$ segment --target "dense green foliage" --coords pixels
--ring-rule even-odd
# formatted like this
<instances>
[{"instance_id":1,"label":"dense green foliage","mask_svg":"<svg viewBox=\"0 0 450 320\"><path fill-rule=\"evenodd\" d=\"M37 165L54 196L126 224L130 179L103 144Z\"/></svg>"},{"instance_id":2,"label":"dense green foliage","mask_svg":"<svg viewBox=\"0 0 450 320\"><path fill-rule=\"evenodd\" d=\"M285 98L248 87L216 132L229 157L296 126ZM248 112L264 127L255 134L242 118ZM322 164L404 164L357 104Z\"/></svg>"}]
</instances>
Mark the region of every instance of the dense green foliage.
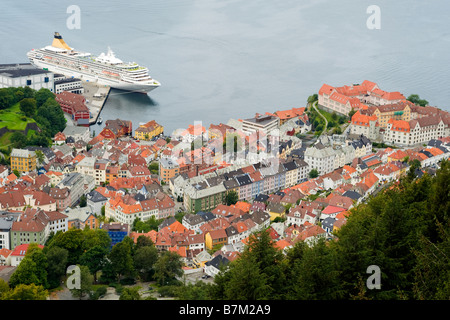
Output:
<instances>
[{"instance_id":1,"label":"dense green foliage","mask_svg":"<svg viewBox=\"0 0 450 320\"><path fill-rule=\"evenodd\" d=\"M237 203L239 199L239 196L236 191L232 190L228 192L227 193L225 197L225 202L227 206L233 205Z\"/></svg>"},{"instance_id":2,"label":"dense green foliage","mask_svg":"<svg viewBox=\"0 0 450 320\"><path fill-rule=\"evenodd\" d=\"M16 111L0 115L0 119L14 115L21 117L20 126L22 131L27 122L36 122L41 131L27 136L21 131L14 132L10 139L11 146L15 148L22 148L26 146L37 146L48 147L51 142L51 138L57 133L64 130L66 124L66 120L64 114L53 93L47 89L43 88L37 91L27 87L12 88L0 88L0 110L15 110L14 107L17 103L19 107Z\"/></svg>"},{"instance_id":3,"label":"dense green foliage","mask_svg":"<svg viewBox=\"0 0 450 320\"><path fill-rule=\"evenodd\" d=\"M415 94L410 94L412 95L408 96L407 100L417 105L424 107L428 105L429 104L427 100L423 99L421 99L419 95Z\"/></svg>"},{"instance_id":4,"label":"dense green foliage","mask_svg":"<svg viewBox=\"0 0 450 320\"><path fill-rule=\"evenodd\" d=\"M150 218L145 221L143 221L138 218L136 218L133 222L132 226L132 230L141 233L146 233L152 230L158 231L158 226L161 224L164 219L156 219L155 216L151 216Z\"/></svg>"},{"instance_id":5,"label":"dense green foliage","mask_svg":"<svg viewBox=\"0 0 450 320\"><path fill-rule=\"evenodd\" d=\"M114 284L134 284L136 280L149 281L156 280L163 285L182 285L176 278L182 276L182 263L177 253L169 252L159 254L153 242L148 238L142 236L137 239L135 244L131 238L126 237L111 248L111 240L104 229L71 229L65 232L59 232L51 236L42 250L35 244L31 244L23 260L11 276L9 283L0 282L0 299L18 299L21 295L25 298L34 296L37 300L48 295L47 290L58 288L66 277L67 268L71 265L79 265L81 272L81 288L71 290L74 297L82 298L88 294L92 298L98 297L104 293L104 286L101 291L93 287L93 283ZM134 290L127 291L121 299L129 299L129 295L133 296Z\"/></svg>"}]
</instances>

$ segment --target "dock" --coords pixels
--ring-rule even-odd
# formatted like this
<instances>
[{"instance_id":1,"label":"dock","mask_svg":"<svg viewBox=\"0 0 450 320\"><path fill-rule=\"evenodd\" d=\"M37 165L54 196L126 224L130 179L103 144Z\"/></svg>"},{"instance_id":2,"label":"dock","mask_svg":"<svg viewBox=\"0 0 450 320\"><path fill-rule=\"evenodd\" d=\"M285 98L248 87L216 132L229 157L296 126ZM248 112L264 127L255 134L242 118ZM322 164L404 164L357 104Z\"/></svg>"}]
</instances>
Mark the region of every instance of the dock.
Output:
<instances>
[{"instance_id":1,"label":"dock","mask_svg":"<svg viewBox=\"0 0 450 320\"><path fill-rule=\"evenodd\" d=\"M83 82L84 91L83 95L86 100L86 105L90 111L91 117L89 120L89 125L93 125L96 124L100 114L108 97L109 93L111 89L109 86L101 85L97 83L91 82Z\"/></svg>"}]
</instances>

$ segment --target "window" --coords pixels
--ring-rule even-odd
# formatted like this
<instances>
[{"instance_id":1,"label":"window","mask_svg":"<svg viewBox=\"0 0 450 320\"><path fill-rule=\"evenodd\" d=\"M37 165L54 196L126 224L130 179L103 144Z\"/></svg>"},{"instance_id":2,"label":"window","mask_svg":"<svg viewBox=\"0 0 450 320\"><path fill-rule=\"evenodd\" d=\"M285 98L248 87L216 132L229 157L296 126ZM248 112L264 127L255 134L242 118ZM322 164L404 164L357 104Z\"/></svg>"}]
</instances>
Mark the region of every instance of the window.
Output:
<instances>
[{"instance_id":1,"label":"window","mask_svg":"<svg viewBox=\"0 0 450 320\"><path fill-rule=\"evenodd\" d=\"M44 80L45 83L48 83L49 81L49 77L45 77Z\"/></svg>"},{"instance_id":2,"label":"window","mask_svg":"<svg viewBox=\"0 0 450 320\"><path fill-rule=\"evenodd\" d=\"M27 80L27 84L28 86L31 85L32 81L31 83L31 80Z\"/></svg>"}]
</instances>

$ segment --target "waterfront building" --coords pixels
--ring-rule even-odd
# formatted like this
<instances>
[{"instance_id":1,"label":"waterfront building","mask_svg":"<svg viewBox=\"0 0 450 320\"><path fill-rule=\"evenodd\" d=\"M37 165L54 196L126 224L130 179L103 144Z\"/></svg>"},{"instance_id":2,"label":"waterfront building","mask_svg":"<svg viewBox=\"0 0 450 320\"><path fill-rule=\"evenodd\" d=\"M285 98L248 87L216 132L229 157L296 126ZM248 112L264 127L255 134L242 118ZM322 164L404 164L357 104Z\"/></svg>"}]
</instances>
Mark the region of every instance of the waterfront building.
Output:
<instances>
[{"instance_id":1,"label":"waterfront building","mask_svg":"<svg viewBox=\"0 0 450 320\"><path fill-rule=\"evenodd\" d=\"M134 138L140 140L151 140L155 137L163 133L164 129L164 127L159 124L154 120L152 120L148 122L139 126L135 131Z\"/></svg>"},{"instance_id":2,"label":"waterfront building","mask_svg":"<svg viewBox=\"0 0 450 320\"><path fill-rule=\"evenodd\" d=\"M0 67L0 88L13 87L23 87L27 86L34 90L38 90L44 88L54 92L54 74L47 70L39 69L34 67L30 64L2 64Z\"/></svg>"}]
</instances>

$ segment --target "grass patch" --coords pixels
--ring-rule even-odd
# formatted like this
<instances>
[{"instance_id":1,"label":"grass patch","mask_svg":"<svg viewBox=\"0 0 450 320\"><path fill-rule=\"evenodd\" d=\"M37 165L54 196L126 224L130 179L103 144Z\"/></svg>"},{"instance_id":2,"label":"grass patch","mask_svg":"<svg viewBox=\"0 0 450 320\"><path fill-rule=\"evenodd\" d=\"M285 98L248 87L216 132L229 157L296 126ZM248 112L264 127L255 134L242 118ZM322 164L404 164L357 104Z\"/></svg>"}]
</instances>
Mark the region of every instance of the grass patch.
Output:
<instances>
[{"instance_id":1,"label":"grass patch","mask_svg":"<svg viewBox=\"0 0 450 320\"><path fill-rule=\"evenodd\" d=\"M6 127L10 130L17 130L24 131L28 123L35 123L35 120L27 117L20 111L19 103L14 104L11 108L5 109L0 112L0 128Z\"/></svg>"},{"instance_id":2,"label":"grass patch","mask_svg":"<svg viewBox=\"0 0 450 320\"><path fill-rule=\"evenodd\" d=\"M10 139L11 135L12 137L13 132L7 132L2 136L0 138L0 146L5 147L9 146L11 144Z\"/></svg>"}]
</instances>

